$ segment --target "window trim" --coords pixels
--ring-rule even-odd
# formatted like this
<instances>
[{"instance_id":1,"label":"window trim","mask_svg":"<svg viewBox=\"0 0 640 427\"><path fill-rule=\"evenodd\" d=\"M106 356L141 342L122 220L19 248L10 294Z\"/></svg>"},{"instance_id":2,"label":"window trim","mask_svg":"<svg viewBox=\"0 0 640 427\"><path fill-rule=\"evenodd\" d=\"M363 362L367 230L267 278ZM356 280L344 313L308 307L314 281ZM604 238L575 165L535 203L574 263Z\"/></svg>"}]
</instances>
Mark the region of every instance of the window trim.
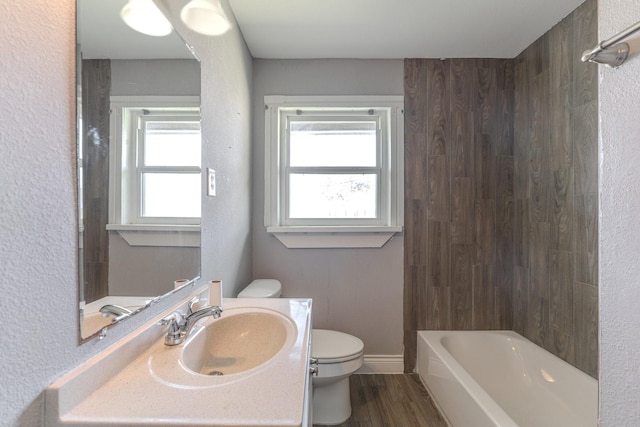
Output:
<instances>
[{"instance_id":1,"label":"window trim","mask_svg":"<svg viewBox=\"0 0 640 427\"><path fill-rule=\"evenodd\" d=\"M276 237L288 248L371 247L381 247L398 232L402 232L404 216L403 168L404 164L404 123L403 116L404 100L403 96L265 96L265 199L264 224L268 232ZM384 223L351 225L287 225L283 218L283 199L280 186L286 172L281 168L283 156L279 130L283 125L281 111L290 111L297 108L302 109L326 108L331 110L326 115L334 115L337 110L343 109L347 114L354 109L388 109L388 134L390 138L387 157L380 160L386 175L381 189L389 196L383 217L387 217Z\"/></svg>"},{"instance_id":2,"label":"window trim","mask_svg":"<svg viewBox=\"0 0 640 427\"><path fill-rule=\"evenodd\" d=\"M111 144L109 152L109 206L107 230L116 231L132 246L183 246L187 247L200 245L200 218L190 218L181 223L172 223L155 218L145 222L137 221L136 216L132 214L131 204L136 202L134 196L123 187L124 175L129 175L130 182L134 185L139 186L138 178L135 170L122 166L137 155L137 144L130 144L128 138L132 137L130 131L122 132L125 125L129 130L131 115L125 114L125 109L144 108L156 108L185 109L185 116L194 116L192 109L196 108L200 109L200 96L110 96L110 124ZM177 116L172 111L168 116ZM179 234L186 237L176 238Z\"/></svg>"}]
</instances>

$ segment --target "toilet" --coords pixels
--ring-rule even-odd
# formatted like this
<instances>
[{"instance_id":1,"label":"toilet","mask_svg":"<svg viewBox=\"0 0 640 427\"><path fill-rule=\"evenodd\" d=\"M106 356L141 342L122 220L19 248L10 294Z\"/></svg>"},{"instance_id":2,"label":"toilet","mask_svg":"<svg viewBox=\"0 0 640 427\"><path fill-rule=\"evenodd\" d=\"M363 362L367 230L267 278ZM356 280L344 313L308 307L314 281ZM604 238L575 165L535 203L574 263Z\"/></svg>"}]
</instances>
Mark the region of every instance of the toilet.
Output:
<instances>
[{"instance_id":1,"label":"toilet","mask_svg":"<svg viewBox=\"0 0 640 427\"><path fill-rule=\"evenodd\" d=\"M342 332L323 329L313 329L311 336L311 357L318 360L318 373L313 378L312 420L313 424L326 425L334 425L344 423L351 416L351 408L349 384L349 376L359 369L363 364L364 356L364 343L358 338ZM277 298L281 296L282 288L280 281L273 279L256 279L238 294L238 298Z\"/></svg>"}]
</instances>

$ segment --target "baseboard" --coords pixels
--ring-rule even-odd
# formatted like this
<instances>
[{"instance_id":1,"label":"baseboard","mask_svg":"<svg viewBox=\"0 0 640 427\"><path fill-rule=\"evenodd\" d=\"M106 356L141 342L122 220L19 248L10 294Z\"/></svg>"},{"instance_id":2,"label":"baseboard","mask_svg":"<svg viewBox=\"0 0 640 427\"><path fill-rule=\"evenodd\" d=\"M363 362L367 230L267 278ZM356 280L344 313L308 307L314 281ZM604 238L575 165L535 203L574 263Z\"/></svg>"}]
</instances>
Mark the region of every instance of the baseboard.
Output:
<instances>
[{"instance_id":1,"label":"baseboard","mask_svg":"<svg viewBox=\"0 0 640 427\"><path fill-rule=\"evenodd\" d=\"M364 354L364 365L355 373L360 374L400 374L404 372L404 359L403 355L368 355Z\"/></svg>"}]
</instances>

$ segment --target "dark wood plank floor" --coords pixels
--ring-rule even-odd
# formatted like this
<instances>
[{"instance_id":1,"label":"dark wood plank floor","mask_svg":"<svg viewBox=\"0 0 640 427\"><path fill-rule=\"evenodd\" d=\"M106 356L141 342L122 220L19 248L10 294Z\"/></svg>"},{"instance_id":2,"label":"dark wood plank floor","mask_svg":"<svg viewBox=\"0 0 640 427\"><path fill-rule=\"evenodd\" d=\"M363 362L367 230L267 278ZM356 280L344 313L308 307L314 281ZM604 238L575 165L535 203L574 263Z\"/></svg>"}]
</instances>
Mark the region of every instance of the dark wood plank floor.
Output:
<instances>
[{"instance_id":1,"label":"dark wood plank floor","mask_svg":"<svg viewBox=\"0 0 640 427\"><path fill-rule=\"evenodd\" d=\"M422 384L417 374L383 374L361 375L356 374L350 377L350 386L352 409L352 414L349 420L338 427L447 427L446 423Z\"/></svg>"}]
</instances>

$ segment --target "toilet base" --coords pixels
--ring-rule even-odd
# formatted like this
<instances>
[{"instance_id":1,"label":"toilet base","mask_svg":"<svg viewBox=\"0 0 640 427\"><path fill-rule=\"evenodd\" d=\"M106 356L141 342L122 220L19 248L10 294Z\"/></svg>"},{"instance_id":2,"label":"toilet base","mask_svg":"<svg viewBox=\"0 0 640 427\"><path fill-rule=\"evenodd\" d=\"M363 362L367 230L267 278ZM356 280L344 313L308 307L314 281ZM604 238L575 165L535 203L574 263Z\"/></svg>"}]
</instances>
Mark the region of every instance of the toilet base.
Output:
<instances>
[{"instance_id":1,"label":"toilet base","mask_svg":"<svg viewBox=\"0 0 640 427\"><path fill-rule=\"evenodd\" d=\"M335 425L340 424L348 420L351 415L351 409L349 377L347 376L336 381L334 379L314 378L312 403L313 413L313 424L324 425Z\"/></svg>"}]
</instances>

